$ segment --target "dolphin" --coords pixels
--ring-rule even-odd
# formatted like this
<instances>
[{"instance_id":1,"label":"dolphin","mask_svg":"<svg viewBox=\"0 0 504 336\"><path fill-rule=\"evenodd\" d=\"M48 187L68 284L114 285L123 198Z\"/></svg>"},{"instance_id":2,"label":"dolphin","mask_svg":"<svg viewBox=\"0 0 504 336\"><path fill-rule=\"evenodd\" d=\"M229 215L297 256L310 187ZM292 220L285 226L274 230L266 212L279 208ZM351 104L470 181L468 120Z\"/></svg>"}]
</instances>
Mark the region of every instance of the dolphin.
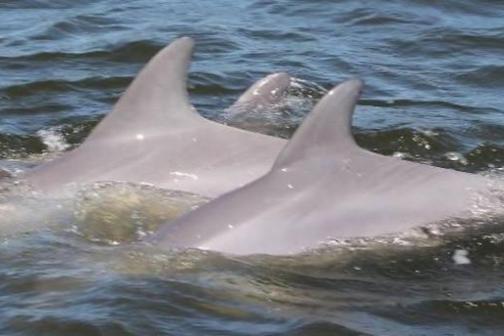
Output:
<instances>
[{"instance_id":1,"label":"dolphin","mask_svg":"<svg viewBox=\"0 0 504 336\"><path fill-rule=\"evenodd\" d=\"M479 195L490 188L491 182L485 177L406 161L373 153L359 147L354 140L351 130L351 120L363 83L359 80L349 80L329 91L307 116L276 160L268 173L245 186L219 197L163 226L152 241L162 248L200 248L238 255L257 254L290 255L316 248L331 239L345 239L359 237L372 237L403 232L415 227L452 218L466 218L473 215L474 207L478 205Z\"/></svg>"},{"instance_id":2,"label":"dolphin","mask_svg":"<svg viewBox=\"0 0 504 336\"><path fill-rule=\"evenodd\" d=\"M36 190L49 194L66 192L70 186L103 181L116 181L153 184L157 187L189 192L212 198L242 186L268 172L278 154L286 143L283 139L251 132L217 123L203 118L189 102L186 84L188 70L194 43L191 38L184 37L176 40L159 52L137 76L113 109L97 126L79 147L57 159L41 165L25 174L24 180ZM230 111L238 110L242 113L255 106L262 106L276 102L289 87L290 79L286 73L278 73L269 76L257 83L240 98Z\"/></svg>"},{"instance_id":3,"label":"dolphin","mask_svg":"<svg viewBox=\"0 0 504 336\"><path fill-rule=\"evenodd\" d=\"M246 118L250 110L264 110L279 102L285 93L286 89L289 87L291 80L287 73L274 73L256 82L243 94L240 97L230 108L225 111L226 116L231 119L235 119L238 117Z\"/></svg>"}]
</instances>

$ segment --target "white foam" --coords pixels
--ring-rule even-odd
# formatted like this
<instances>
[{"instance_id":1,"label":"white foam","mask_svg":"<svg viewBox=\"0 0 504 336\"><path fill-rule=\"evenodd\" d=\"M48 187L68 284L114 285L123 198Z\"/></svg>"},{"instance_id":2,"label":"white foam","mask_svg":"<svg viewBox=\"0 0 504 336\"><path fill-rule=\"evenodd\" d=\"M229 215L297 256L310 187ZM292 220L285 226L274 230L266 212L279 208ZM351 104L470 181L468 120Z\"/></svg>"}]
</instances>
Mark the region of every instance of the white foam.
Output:
<instances>
[{"instance_id":1,"label":"white foam","mask_svg":"<svg viewBox=\"0 0 504 336\"><path fill-rule=\"evenodd\" d=\"M453 255L452 258L455 264L460 265L464 265L471 264L471 260L468 257L469 253L467 250L461 249L457 249L459 250L455 250Z\"/></svg>"},{"instance_id":2,"label":"white foam","mask_svg":"<svg viewBox=\"0 0 504 336\"><path fill-rule=\"evenodd\" d=\"M461 153L455 152L447 152L445 155L447 159L448 159L451 161L457 161L461 163L462 164L467 165L468 163L467 159Z\"/></svg>"},{"instance_id":3,"label":"white foam","mask_svg":"<svg viewBox=\"0 0 504 336\"><path fill-rule=\"evenodd\" d=\"M45 130L40 130L36 133L41 139L43 143L47 146L48 151L53 152L58 152L63 151L69 147L69 144L65 140L61 133L60 133L59 129L53 128Z\"/></svg>"}]
</instances>

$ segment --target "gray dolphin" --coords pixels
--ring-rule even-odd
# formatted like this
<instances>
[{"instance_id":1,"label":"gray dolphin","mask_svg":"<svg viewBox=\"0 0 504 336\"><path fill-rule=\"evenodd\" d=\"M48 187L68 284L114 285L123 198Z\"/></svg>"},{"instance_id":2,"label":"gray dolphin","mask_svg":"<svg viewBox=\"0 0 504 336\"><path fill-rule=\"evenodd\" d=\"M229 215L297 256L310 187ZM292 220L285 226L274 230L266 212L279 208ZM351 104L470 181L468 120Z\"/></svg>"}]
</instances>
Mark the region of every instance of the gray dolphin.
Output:
<instances>
[{"instance_id":1,"label":"gray dolphin","mask_svg":"<svg viewBox=\"0 0 504 336\"><path fill-rule=\"evenodd\" d=\"M401 160L372 153L361 148L355 143L351 131L351 118L363 84L358 80L350 80L336 87L325 96L308 115L277 159L269 173L246 186L226 194L163 226L153 240L162 247L192 247L219 251L234 254L291 254L314 248L329 239L357 237L368 237L400 232L421 225L453 217L464 217L471 216L479 194L489 188L491 182L484 177Z\"/></svg>"},{"instance_id":2,"label":"gray dolphin","mask_svg":"<svg viewBox=\"0 0 504 336\"><path fill-rule=\"evenodd\" d=\"M58 159L39 166L25 175L26 181L37 189L47 193L60 193L65 186L102 181L119 181L154 184L158 187L195 193L203 196L214 197L244 185L266 173L271 167L275 158L286 142L281 139L226 126L206 119L199 115L189 101L186 87L187 75L193 48L193 40L184 36L159 52L138 75L110 113L97 126L82 145ZM288 87L290 80L288 74L278 73L267 77L255 85L241 97L235 105L242 112L248 107L275 102Z\"/></svg>"},{"instance_id":3,"label":"gray dolphin","mask_svg":"<svg viewBox=\"0 0 504 336\"><path fill-rule=\"evenodd\" d=\"M227 115L232 118L242 114L247 114L252 109L260 109L267 108L279 102L279 101L285 93L290 84L290 77L285 73L274 73L254 83L226 112Z\"/></svg>"}]
</instances>

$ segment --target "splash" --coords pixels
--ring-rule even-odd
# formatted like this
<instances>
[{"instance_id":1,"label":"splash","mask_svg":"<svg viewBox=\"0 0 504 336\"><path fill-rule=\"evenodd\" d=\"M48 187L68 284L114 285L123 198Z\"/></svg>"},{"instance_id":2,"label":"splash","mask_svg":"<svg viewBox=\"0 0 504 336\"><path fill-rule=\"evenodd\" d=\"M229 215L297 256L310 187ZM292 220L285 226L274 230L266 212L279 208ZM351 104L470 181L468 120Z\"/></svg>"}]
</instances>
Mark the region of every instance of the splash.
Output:
<instances>
[{"instance_id":1,"label":"splash","mask_svg":"<svg viewBox=\"0 0 504 336\"><path fill-rule=\"evenodd\" d=\"M70 146L66 141L62 133L60 128L51 128L43 130L38 130L37 134L41 139L46 146L49 152L60 152L65 150L69 148Z\"/></svg>"},{"instance_id":2,"label":"splash","mask_svg":"<svg viewBox=\"0 0 504 336\"><path fill-rule=\"evenodd\" d=\"M48 229L70 231L87 240L97 243L113 245L140 240L157 229L159 225L170 221L184 213L193 209L209 200L197 195L183 192L159 189L149 185L115 182L103 182L77 187L77 192L56 198L49 197L34 190L28 185L13 179L0 183L0 236L7 236Z\"/></svg>"},{"instance_id":3,"label":"splash","mask_svg":"<svg viewBox=\"0 0 504 336\"><path fill-rule=\"evenodd\" d=\"M115 245L122 243L141 240L155 231L160 225L176 218L182 214L194 209L208 200L192 193L159 189L149 185L141 184L110 182L102 182L88 186L79 191L73 202L73 210L74 219L73 231L91 241Z\"/></svg>"}]
</instances>

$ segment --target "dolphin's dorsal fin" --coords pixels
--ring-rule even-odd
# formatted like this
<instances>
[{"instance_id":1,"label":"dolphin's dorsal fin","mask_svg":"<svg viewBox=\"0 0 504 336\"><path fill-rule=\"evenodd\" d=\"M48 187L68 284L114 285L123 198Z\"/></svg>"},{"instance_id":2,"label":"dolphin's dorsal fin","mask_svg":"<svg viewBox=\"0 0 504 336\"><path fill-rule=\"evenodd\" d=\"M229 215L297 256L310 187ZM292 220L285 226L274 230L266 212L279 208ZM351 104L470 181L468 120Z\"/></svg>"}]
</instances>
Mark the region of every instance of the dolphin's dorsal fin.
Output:
<instances>
[{"instance_id":1,"label":"dolphin's dorsal fin","mask_svg":"<svg viewBox=\"0 0 504 336\"><path fill-rule=\"evenodd\" d=\"M276 168L281 168L310 157L320 157L321 154L329 157L341 153L346 153L359 149L354 140L351 129L352 119L353 113L363 85L362 81L357 79L347 81L337 86L323 97L305 119L292 138L278 157L274 166Z\"/></svg>"},{"instance_id":2,"label":"dolphin's dorsal fin","mask_svg":"<svg viewBox=\"0 0 504 336\"><path fill-rule=\"evenodd\" d=\"M473 218L475 208L481 209L481 199L487 199L486 193L493 182L479 176L429 166L372 153L357 146L351 135L350 120L362 86L361 81L347 81L331 91L306 118L285 148L272 171L257 180L214 199L164 226L154 241L163 248L198 248L240 255L261 253L287 255L327 246L328 241L343 239L384 237L388 239L417 227L454 218Z\"/></svg>"},{"instance_id":3,"label":"dolphin's dorsal fin","mask_svg":"<svg viewBox=\"0 0 504 336\"><path fill-rule=\"evenodd\" d=\"M291 83L291 78L286 72L279 72L268 75L255 83L240 97L234 105L240 105L247 104L251 101L255 101L259 100L262 104L268 105L277 103L281 97L285 94Z\"/></svg>"},{"instance_id":4,"label":"dolphin's dorsal fin","mask_svg":"<svg viewBox=\"0 0 504 336\"><path fill-rule=\"evenodd\" d=\"M164 128L175 125L181 126L196 119L201 118L190 104L186 87L187 79L187 73L190 63L194 43L190 37L184 37L176 40L162 50L144 67L117 103L114 108L95 129L86 141L95 141L103 137L121 137L125 134L140 134L147 131L152 134L158 130L162 132Z\"/></svg>"}]
</instances>

